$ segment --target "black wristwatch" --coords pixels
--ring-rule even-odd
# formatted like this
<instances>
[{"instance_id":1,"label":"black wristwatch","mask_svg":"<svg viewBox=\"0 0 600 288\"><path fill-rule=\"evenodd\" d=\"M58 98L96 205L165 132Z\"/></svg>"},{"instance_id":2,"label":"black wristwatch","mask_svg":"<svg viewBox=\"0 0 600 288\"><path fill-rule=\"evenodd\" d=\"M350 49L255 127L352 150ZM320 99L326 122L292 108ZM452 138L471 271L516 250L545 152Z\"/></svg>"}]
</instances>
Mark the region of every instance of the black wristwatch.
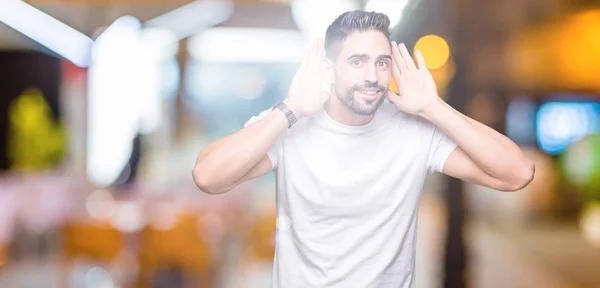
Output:
<instances>
[{"instance_id":1,"label":"black wristwatch","mask_svg":"<svg viewBox=\"0 0 600 288\"><path fill-rule=\"evenodd\" d=\"M297 121L296 115L294 113L284 102L281 102L279 103L272 108L274 109L278 109L282 111L285 115L288 120L289 124L288 128L291 128Z\"/></svg>"}]
</instances>

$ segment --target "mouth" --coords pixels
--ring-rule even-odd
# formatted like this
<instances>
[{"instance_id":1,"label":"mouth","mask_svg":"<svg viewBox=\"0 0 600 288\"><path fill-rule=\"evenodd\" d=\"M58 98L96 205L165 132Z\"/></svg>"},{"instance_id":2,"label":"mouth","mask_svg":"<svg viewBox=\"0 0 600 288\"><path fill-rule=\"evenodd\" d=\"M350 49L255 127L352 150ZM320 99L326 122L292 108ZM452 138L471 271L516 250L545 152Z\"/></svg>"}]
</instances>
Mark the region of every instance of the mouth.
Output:
<instances>
[{"instance_id":1,"label":"mouth","mask_svg":"<svg viewBox=\"0 0 600 288\"><path fill-rule=\"evenodd\" d=\"M358 89L360 90L356 90L357 94L362 98L365 100L369 101L376 100L381 92L381 90L379 89Z\"/></svg>"}]
</instances>

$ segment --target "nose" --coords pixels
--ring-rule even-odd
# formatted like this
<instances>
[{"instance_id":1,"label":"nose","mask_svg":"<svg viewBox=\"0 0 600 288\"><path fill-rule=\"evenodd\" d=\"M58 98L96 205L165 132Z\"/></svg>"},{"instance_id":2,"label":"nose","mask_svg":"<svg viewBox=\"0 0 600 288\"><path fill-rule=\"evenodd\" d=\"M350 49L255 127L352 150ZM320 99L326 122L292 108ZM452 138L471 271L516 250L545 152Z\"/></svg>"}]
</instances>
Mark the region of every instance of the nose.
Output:
<instances>
[{"instance_id":1,"label":"nose","mask_svg":"<svg viewBox=\"0 0 600 288\"><path fill-rule=\"evenodd\" d=\"M370 82L376 82L377 80L376 69L370 65L366 65L364 73L364 80Z\"/></svg>"}]
</instances>

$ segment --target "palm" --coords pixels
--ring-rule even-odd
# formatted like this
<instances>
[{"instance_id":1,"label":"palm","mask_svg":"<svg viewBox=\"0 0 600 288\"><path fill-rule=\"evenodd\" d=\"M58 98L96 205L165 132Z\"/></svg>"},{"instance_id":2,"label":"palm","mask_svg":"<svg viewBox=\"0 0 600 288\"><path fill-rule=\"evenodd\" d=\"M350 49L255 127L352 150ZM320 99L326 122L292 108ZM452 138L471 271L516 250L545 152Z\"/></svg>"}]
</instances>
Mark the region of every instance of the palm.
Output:
<instances>
[{"instance_id":1,"label":"palm","mask_svg":"<svg viewBox=\"0 0 600 288\"><path fill-rule=\"evenodd\" d=\"M394 63L393 68L393 76L398 84L399 90L399 95L392 92L388 93L388 99L398 107L398 109L411 114L419 114L427 107L440 101L437 91L436 85L432 75L426 67L424 60L420 52L416 53L418 68L415 64L414 61L403 44L399 45L393 43L392 50Z\"/></svg>"},{"instance_id":2,"label":"palm","mask_svg":"<svg viewBox=\"0 0 600 288\"><path fill-rule=\"evenodd\" d=\"M296 114L297 117L309 116L320 110L330 96L322 91L324 74L324 70L323 63L325 54L322 40L320 40L314 42L310 51L304 58L301 66L294 77L288 93L288 96L285 101Z\"/></svg>"}]
</instances>

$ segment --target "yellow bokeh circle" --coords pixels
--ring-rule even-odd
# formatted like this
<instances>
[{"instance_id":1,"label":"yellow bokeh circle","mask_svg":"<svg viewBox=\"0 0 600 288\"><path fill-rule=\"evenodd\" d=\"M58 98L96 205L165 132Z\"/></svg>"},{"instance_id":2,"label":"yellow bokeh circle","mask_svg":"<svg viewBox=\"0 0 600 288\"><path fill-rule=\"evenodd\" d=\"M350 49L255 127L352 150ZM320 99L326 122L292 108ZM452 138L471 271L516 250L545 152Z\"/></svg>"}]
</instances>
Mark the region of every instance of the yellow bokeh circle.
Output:
<instances>
[{"instance_id":1,"label":"yellow bokeh circle","mask_svg":"<svg viewBox=\"0 0 600 288\"><path fill-rule=\"evenodd\" d=\"M427 35L420 38L415 45L414 50L420 50L424 58L428 69L437 69L441 67L448 61L450 54L449 47L447 43L442 37L435 35Z\"/></svg>"}]
</instances>

